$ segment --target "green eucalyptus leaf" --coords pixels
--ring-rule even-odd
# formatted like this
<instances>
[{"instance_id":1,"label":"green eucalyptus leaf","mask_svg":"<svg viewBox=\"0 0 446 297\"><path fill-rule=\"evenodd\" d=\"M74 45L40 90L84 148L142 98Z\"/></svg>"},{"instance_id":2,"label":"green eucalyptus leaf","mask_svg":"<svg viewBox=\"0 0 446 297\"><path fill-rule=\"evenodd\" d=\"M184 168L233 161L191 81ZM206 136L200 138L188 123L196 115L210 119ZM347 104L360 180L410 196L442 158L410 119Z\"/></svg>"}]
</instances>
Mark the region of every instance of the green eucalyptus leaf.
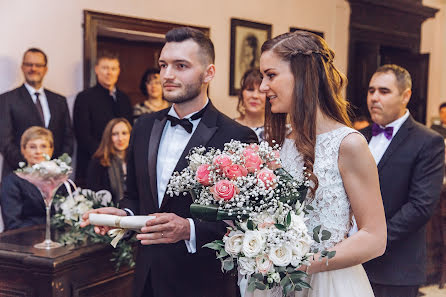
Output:
<instances>
[{"instance_id":1,"label":"green eucalyptus leaf","mask_svg":"<svg viewBox=\"0 0 446 297\"><path fill-rule=\"evenodd\" d=\"M291 211L289 212L288 213L286 217L286 227L289 227L291 223Z\"/></svg>"},{"instance_id":2,"label":"green eucalyptus leaf","mask_svg":"<svg viewBox=\"0 0 446 297\"><path fill-rule=\"evenodd\" d=\"M276 268L275 266L275 270L280 273L282 272L286 272L286 267L281 266L277 266Z\"/></svg>"},{"instance_id":3,"label":"green eucalyptus leaf","mask_svg":"<svg viewBox=\"0 0 446 297\"><path fill-rule=\"evenodd\" d=\"M249 284L247 290L251 292L255 290L256 288L256 283L255 279L253 279L251 278L249 282Z\"/></svg>"},{"instance_id":4,"label":"green eucalyptus leaf","mask_svg":"<svg viewBox=\"0 0 446 297\"><path fill-rule=\"evenodd\" d=\"M320 243L320 241L318 233L314 232L313 235L314 242L315 241L318 243Z\"/></svg>"},{"instance_id":5,"label":"green eucalyptus leaf","mask_svg":"<svg viewBox=\"0 0 446 297\"><path fill-rule=\"evenodd\" d=\"M252 274L251 277L256 279L260 281L263 281L264 277L261 273L254 273L256 274Z\"/></svg>"},{"instance_id":6,"label":"green eucalyptus leaf","mask_svg":"<svg viewBox=\"0 0 446 297\"><path fill-rule=\"evenodd\" d=\"M234 267L234 263L232 259L232 258L228 259L223 262L223 268L225 271L229 271L233 269Z\"/></svg>"},{"instance_id":7,"label":"green eucalyptus leaf","mask_svg":"<svg viewBox=\"0 0 446 297\"><path fill-rule=\"evenodd\" d=\"M307 282L306 282L302 280L299 280L298 283L299 286L303 288L307 288L311 289L310 283L309 285Z\"/></svg>"},{"instance_id":8,"label":"green eucalyptus leaf","mask_svg":"<svg viewBox=\"0 0 446 297\"><path fill-rule=\"evenodd\" d=\"M327 230L322 230L321 235L322 235L321 240L328 240L331 236L331 232L330 232Z\"/></svg>"},{"instance_id":9,"label":"green eucalyptus leaf","mask_svg":"<svg viewBox=\"0 0 446 297\"><path fill-rule=\"evenodd\" d=\"M219 251L223 248L222 247L220 244L213 242L209 243L208 243L204 245L203 246L203 247L218 251Z\"/></svg>"},{"instance_id":10,"label":"green eucalyptus leaf","mask_svg":"<svg viewBox=\"0 0 446 297\"><path fill-rule=\"evenodd\" d=\"M280 224L274 224L276 228L282 231L286 231L287 229L284 225Z\"/></svg>"},{"instance_id":11,"label":"green eucalyptus leaf","mask_svg":"<svg viewBox=\"0 0 446 297\"><path fill-rule=\"evenodd\" d=\"M252 220L248 220L247 223L247 228L252 231L254 230L254 224Z\"/></svg>"},{"instance_id":12,"label":"green eucalyptus leaf","mask_svg":"<svg viewBox=\"0 0 446 297\"><path fill-rule=\"evenodd\" d=\"M263 282L257 282L256 280L255 285L256 289L260 290L264 290L268 288L267 287Z\"/></svg>"},{"instance_id":13,"label":"green eucalyptus leaf","mask_svg":"<svg viewBox=\"0 0 446 297\"><path fill-rule=\"evenodd\" d=\"M294 290L294 285L291 283L286 284L283 288L283 290L284 296L288 295L290 292Z\"/></svg>"},{"instance_id":14,"label":"green eucalyptus leaf","mask_svg":"<svg viewBox=\"0 0 446 297\"><path fill-rule=\"evenodd\" d=\"M306 204L305 209L310 210L314 210L314 207L310 206L312 205L307 205Z\"/></svg>"},{"instance_id":15,"label":"green eucalyptus leaf","mask_svg":"<svg viewBox=\"0 0 446 297\"><path fill-rule=\"evenodd\" d=\"M288 275L284 277L280 282L280 286L283 287L290 282L290 279Z\"/></svg>"},{"instance_id":16,"label":"green eucalyptus leaf","mask_svg":"<svg viewBox=\"0 0 446 297\"><path fill-rule=\"evenodd\" d=\"M331 251L327 253L327 255L328 259L329 259L333 258L336 254L336 251Z\"/></svg>"},{"instance_id":17,"label":"green eucalyptus leaf","mask_svg":"<svg viewBox=\"0 0 446 297\"><path fill-rule=\"evenodd\" d=\"M316 226L313 230L313 233L319 233L321 229L321 225Z\"/></svg>"}]
</instances>

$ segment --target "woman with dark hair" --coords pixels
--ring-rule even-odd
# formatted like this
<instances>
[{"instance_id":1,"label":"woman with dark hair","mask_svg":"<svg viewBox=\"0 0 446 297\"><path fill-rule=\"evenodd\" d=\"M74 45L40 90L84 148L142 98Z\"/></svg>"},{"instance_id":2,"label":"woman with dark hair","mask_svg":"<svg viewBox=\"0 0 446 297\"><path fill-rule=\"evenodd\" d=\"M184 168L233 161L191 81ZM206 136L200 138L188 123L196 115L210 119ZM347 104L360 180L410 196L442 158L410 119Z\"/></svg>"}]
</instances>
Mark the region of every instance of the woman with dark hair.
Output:
<instances>
[{"instance_id":1,"label":"woman with dark hair","mask_svg":"<svg viewBox=\"0 0 446 297\"><path fill-rule=\"evenodd\" d=\"M148 98L144 101L135 105L133 111L134 121L143 114L148 113L156 112L160 110L164 109L170 106L170 105L167 101L163 100L162 93L162 87L159 74L159 70L152 68L148 68L145 72L142 77L140 83L140 89L143 95L144 95Z\"/></svg>"},{"instance_id":2,"label":"woman with dark hair","mask_svg":"<svg viewBox=\"0 0 446 297\"><path fill-rule=\"evenodd\" d=\"M237 111L239 112L240 116L234 120L241 124L249 127L255 131L260 141L264 140L264 123L265 103L266 97L264 93L260 92L259 88L262 80L262 77L259 69L252 69L247 71L246 71L241 80L241 86L238 100Z\"/></svg>"},{"instance_id":3,"label":"woman with dark hair","mask_svg":"<svg viewBox=\"0 0 446 297\"><path fill-rule=\"evenodd\" d=\"M273 139L282 146L281 155L284 168L294 175L301 175L303 167L310 181L310 189L305 202L315 208L309 214L306 223L310 233L318 225L332 234L327 241L314 242L311 249L337 251L333 258L320 260L320 254L316 253L309 266L300 268L308 273L311 289L297 292L295 296L334 297L373 296L373 292L366 274L361 264L384 253L386 245L386 226L376 165L364 137L351 127L347 111L348 103L340 96L347 79L333 65L334 53L322 38L309 32L295 31L297 32L283 34L263 43L260 66L263 77L260 89L267 97L265 122L266 138L272 143ZM357 220L359 231L350 237L346 237L351 226L353 214ZM256 292L254 296L275 296L273 292ZM291 131L286 128L287 118L291 125Z\"/></svg>"},{"instance_id":4,"label":"woman with dark hair","mask_svg":"<svg viewBox=\"0 0 446 297\"><path fill-rule=\"evenodd\" d=\"M125 161L132 128L129 122L124 118L115 118L108 123L105 129L98 149L94 154L87 171L87 187L95 191L106 189L111 192L114 204L117 205L122 198L125 190L126 165Z\"/></svg>"}]
</instances>

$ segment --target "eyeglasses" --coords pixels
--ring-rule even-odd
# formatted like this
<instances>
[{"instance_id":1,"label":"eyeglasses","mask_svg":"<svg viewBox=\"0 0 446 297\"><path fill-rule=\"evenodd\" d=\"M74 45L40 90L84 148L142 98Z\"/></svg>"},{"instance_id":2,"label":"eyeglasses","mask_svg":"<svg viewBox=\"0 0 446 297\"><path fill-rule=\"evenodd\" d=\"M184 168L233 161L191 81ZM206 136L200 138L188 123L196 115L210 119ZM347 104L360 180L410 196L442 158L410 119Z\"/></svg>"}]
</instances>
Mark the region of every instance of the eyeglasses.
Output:
<instances>
[{"instance_id":1,"label":"eyeglasses","mask_svg":"<svg viewBox=\"0 0 446 297\"><path fill-rule=\"evenodd\" d=\"M37 68L41 68L46 67L46 64L38 63L30 63L24 62L22 65L26 67L31 68L34 66Z\"/></svg>"}]
</instances>

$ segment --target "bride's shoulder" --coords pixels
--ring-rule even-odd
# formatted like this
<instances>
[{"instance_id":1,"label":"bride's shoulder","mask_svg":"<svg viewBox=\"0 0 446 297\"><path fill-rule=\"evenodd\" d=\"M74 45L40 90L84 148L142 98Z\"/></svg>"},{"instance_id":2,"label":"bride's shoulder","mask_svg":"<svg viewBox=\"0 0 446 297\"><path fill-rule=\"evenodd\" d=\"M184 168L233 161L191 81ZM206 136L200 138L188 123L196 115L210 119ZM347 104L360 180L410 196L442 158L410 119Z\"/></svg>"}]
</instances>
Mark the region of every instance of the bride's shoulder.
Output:
<instances>
[{"instance_id":1,"label":"bride's shoulder","mask_svg":"<svg viewBox=\"0 0 446 297\"><path fill-rule=\"evenodd\" d=\"M357 150L361 151L365 149L368 151L368 144L364 136L359 132L351 128L346 127L347 129L346 134L341 141L340 148L340 152L344 151L353 153L359 151Z\"/></svg>"}]
</instances>

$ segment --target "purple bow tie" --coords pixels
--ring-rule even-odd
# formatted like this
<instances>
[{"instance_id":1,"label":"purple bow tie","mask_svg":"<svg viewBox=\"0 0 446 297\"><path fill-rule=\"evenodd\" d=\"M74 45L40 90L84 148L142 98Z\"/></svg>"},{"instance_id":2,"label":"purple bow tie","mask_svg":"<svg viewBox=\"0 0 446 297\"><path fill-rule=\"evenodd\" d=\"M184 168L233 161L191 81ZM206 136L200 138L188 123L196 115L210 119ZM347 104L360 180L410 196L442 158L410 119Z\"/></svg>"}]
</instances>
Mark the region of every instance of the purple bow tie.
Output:
<instances>
[{"instance_id":1,"label":"purple bow tie","mask_svg":"<svg viewBox=\"0 0 446 297\"><path fill-rule=\"evenodd\" d=\"M381 128L378 124L374 123L373 122L372 129L372 135L375 136L379 135L380 133L384 133L384 136L389 140L391 140L393 135L393 129L395 128L391 127Z\"/></svg>"}]
</instances>

